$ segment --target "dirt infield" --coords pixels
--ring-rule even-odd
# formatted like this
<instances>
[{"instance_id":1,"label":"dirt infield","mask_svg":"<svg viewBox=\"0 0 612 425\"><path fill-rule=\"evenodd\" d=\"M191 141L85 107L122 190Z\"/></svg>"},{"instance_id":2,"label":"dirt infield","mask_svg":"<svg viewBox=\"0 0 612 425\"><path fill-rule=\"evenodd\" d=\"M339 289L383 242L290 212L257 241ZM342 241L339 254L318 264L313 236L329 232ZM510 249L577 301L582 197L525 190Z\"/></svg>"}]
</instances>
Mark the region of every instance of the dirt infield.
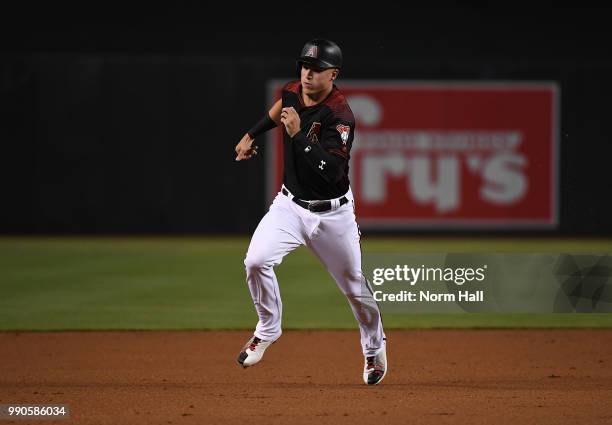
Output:
<instances>
[{"instance_id":1,"label":"dirt infield","mask_svg":"<svg viewBox=\"0 0 612 425\"><path fill-rule=\"evenodd\" d=\"M60 421L12 421L16 424L32 423L125 424L290 424L332 423L336 425L368 423L455 424L612 424L612 331L608 330L456 331L388 331L389 373L380 387L367 387L361 383L362 360L357 332L288 332L268 350L263 362L245 371L234 362L239 349L250 335L244 332L124 332L0 333L0 403L69 404L72 419Z\"/></svg>"}]
</instances>

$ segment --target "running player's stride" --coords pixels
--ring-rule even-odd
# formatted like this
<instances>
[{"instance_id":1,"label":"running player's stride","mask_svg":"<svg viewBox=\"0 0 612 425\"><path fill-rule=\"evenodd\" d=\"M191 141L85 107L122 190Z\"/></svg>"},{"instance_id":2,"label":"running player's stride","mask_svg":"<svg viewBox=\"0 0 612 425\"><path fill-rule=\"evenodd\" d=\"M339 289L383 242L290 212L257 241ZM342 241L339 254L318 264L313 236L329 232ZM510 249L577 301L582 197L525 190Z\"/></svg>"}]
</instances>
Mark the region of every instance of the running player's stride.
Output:
<instances>
[{"instance_id":1,"label":"running player's stride","mask_svg":"<svg viewBox=\"0 0 612 425\"><path fill-rule=\"evenodd\" d=\"M283 257L301 245L307 246L319 258L346 297L359 324L364 362L363 379L367 385L379 384L387 373L386 342L380 311L373 297L371 288L361 269L360 233L356 221L354 203L349 180L349 161L355 126L354 116L344 96L334 83L342 65L342 54L340 48L330 40L316 39L306 43L297 61L301 79L284 85L282 97L258 123L246 133L236 147L237 161L248 159L257 154L257 147L252 144L255 138L278 125L284 125L284 177L283 184L266 215L262 219L254 233L245 259L246 279L259 319L253 336L242 349L237 360L244 368L255 365L261 360L265 350L281 336L282 303L274 267L282 262Z\"/></svg>"}]
</instances>

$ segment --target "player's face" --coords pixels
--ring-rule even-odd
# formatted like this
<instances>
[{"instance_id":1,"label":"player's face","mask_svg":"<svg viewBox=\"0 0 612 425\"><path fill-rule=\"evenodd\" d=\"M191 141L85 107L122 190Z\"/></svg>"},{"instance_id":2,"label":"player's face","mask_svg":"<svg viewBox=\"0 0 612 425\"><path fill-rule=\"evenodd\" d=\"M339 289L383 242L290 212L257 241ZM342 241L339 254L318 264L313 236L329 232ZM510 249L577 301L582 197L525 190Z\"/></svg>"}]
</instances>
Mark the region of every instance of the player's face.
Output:
<instances>
[{"instance_id":1,"label":"player's face","mask_svg":"<svg viewBox=\"0 0 612 425\"><path fill-rule=\"evenodd\" d=\"M329 89L339 72L335 69L329 69L321 70L307 64L302 64L301 73L301 80L303 92L308 95L317 93Z\"/></svg>"}]
</instances>

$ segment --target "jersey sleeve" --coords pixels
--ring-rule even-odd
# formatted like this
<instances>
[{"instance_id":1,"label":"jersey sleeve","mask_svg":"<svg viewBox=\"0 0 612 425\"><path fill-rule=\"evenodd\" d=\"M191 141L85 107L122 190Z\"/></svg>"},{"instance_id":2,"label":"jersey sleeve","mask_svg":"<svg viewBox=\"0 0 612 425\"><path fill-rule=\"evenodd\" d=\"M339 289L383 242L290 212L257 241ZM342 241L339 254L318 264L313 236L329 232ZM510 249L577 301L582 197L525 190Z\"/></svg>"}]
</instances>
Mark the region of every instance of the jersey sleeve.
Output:
<instances>
[{"instance_id":1,"label":"jersey sleeve","mask_svg":"<svg viewBox=\"0 0 612 425\"><path fill-rule=\"evenodd\" d=\"M355 125L354 122L341 118L335 118L331 120L329 124L322 128L321 141L322 147L331 154L339 157L348 160L351 147L353 142Z\"/></svg>"},{"instance_id":2,"label":"jersey sleeve","mask_svg":"<svg viewBox=\"0 0 612 425\"><path fill-rule=\"evenodd\" d=\"M311 142L301 130L293 138L293 143L297 144L297 152L316 173L320 176L328 183L336 183L344 176L354 135L354 122L346 119L332 115L323 123L320 140L317 142Z\"/></svg>"}]
</instances>

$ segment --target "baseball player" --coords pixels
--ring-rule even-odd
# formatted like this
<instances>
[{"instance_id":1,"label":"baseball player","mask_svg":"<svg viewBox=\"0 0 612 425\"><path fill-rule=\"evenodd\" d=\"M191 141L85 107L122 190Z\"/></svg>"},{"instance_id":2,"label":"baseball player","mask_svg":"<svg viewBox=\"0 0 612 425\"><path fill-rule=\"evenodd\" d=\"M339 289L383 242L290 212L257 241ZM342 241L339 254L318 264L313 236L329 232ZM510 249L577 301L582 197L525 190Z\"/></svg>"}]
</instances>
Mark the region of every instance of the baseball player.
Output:
<instances>
[{"instance_id":1,"label":"baseball player","mask_svg":"<svg viewBox=\"0 0 612 425\"><path fill-rule=\"evenodd\" d=\"M361 269L360 233L355 218L354 200L349 181L349 158L355 130L355 118L344 96L334 83L342 67L342 54L338 45L329 40L315 39L306 43L297 62L301 79L287 84L282 88L282 97L258 123L246 133L235 149L238 161L251 158L257 154L257 146L253 145L254 139L272 128L282 125L284 141L284 175L283 184L268 211L253 234L244 263L246 268L246 279L259 319L253 336L242 349L236 361L245 368L260 362L266 349L281 336L282 303L274 267L282 262L283 257L301 245L307 246L319 258L348 300L359 326L364 360L363 380L368 385L378 385L387 374L386 341L380 311L373 297L371 288Z\"/></svg>"}]
</instances>

